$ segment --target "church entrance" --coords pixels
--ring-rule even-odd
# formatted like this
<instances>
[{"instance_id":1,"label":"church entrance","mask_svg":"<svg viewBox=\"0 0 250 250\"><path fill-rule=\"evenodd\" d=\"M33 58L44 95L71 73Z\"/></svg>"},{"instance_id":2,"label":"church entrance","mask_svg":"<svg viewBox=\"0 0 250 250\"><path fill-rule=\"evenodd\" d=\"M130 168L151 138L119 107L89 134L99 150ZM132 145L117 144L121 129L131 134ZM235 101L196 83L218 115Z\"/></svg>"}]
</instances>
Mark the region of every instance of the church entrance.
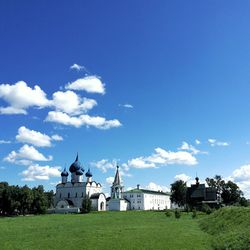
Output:
<instances>
[{"instance_id":1,"label":"church entrance","mask_svg":"<svg viewBox=\"0 0 250 250\"><path fill-rule=\"evenodd\" d=\"M101 202L100 206L100 210L103 211L104 209L104 202Z\"/></svg>"}]
</instances>

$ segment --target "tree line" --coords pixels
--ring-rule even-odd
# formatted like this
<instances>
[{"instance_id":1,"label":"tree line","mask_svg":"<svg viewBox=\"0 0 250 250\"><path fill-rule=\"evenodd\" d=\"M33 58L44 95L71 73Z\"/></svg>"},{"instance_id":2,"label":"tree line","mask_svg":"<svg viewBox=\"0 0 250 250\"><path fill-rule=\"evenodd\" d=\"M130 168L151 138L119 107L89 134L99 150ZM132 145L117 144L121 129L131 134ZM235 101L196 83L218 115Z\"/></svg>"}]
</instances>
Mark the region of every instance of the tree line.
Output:
<instances>
[{"instance_id":1,"label":"tree line","mask_svg":"<svg viewBox=\"0 0 250 250\"><path fill-rule=\"evenodd\" d=\"M54 194L53 191L45 192L42 185L32 188L30 188L26 185L22 187L18 186L10 185L6 182L0 182L0 215L3 216L19 215L36 214L45 214L49 207L53 206L53 198Z\"/></svg>"},{"instance_id":2,"label":"tree line","mask_svg":"<svg viewBox=\"0 0 250 250\"><path fill-rule=\"evenodd\" d=\"M248 206L249 204L247 200L243 195L243 193L240 189L237 184L232 181L224 181L220 175L217 175L213 178L206 178L206 183L208 187L215 188L217 193L217 198L221 206L222 205L235 205ZM193 206L195 204L189 204L187 200L187 183L181 180L178 180L171 184L171 194L170 198L172 202L176 203L178 206L183 207Z\"/></svg>"}]
</instances>

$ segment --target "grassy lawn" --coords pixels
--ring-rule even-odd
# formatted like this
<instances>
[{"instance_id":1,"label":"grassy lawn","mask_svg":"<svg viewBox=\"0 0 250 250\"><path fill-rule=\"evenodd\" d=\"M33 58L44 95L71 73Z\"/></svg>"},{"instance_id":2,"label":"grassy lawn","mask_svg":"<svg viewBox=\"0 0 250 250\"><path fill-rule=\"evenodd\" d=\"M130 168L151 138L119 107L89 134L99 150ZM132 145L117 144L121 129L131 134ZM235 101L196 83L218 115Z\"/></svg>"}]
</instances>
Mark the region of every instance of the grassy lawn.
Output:
<instances>
[{"instance_id":1,"label":"grassy lawn","mask_svg":"<svg viewBox=\"0 0 250 250\"><path fill-rule=\"evenodd\" d=\"M163 212L143 212L129 211L127 212L99 212L83 215L54 215L32 216L9 218L0 218L0 249L96 249L110 249L114 250L119 249L179 249L193 249L197 250L202 249L210 249L209 245L211 236L200 230L197 219L192 219L190 214L183 214L179 220L173 217L167 218Z\"/></svg>"}]
</instances>

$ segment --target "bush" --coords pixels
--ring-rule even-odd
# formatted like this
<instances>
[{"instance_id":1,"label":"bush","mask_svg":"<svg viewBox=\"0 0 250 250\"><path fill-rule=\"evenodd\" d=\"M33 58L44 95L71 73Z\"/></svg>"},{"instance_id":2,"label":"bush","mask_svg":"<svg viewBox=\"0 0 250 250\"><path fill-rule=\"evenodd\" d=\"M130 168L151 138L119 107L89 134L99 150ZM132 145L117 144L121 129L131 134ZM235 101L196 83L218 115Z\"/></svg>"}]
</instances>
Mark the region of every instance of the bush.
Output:
<instances>
[{"instance_id":1,"label":"bush","mask_svg":"<svg viewBox=\"0 0 250 250\"><path fill-rule=\"evenodd\" d=\"M171 212L168 208L165 213L166 217L171 217Z\"/></svg>"},{"instance_id":2,"label":"bush","mask_svg":"<svg viewBox=\"0 0 250 250\"><path fill-rule=\"evenodd\" d=\"M197 212L195 208L192 212L192 217L193 219L197 217Z\"/></svg>"},{"instance_id":3,"label":"bush","mask_svg":"<svg viewBox=\"0 0 250 250\"><path fill-rule=\"evenodd\" d=\"M213 211L209 205L207 204L203 204L201 209L204 213L209 214L211 214Z\"/></svg>"},{"instance_id":4,"label":"bush","mask_svg":"<svg viewBox=\"0 0 250 250\"><path fill-rule=\"evenodd\" d=\"M180 210L176 209L175 210L175 218L178 219L181 217L181 213Z\"/></svg>"},{"instance_id":5,"label":"bush","mask_svg":"<svg viewBox=\"0 0 250 250\"><path fill-rule=\"evenodd\" d=\"M82 204L81 213L87 213L91 212L91 203L92 205L91 199L87 196L85 196L82 201Z\"/></svg>"}]
</instances>

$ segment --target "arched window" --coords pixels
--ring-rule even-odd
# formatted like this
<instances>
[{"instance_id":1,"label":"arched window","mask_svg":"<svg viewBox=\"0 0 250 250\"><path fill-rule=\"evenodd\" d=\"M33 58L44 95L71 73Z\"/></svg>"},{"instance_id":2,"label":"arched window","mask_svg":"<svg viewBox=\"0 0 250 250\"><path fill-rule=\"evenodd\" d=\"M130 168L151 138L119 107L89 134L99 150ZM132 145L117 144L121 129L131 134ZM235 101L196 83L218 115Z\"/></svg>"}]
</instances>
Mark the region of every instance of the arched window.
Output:
<instances>
[{"instance_id":1,"label":"arched window","mask_svg":"<svg viewBox=\"0 0 250 250\"><path fill-rule=\"evenodd\" d=\"M61 197L61 192L60 194L60 199Z\"/></svg>"},{"instance_id":2,"label":"arched window","mask_svg":"<svg viewBox=\"0 0 250 250\"><path fill-rule=\"evenodd\" d=\"M68 193L68 198L70 198L70 193Z\"/></svg>"},{"instance_id":3,"label":"arched window","mask_svg":"<svg viewBox=\"0 0 250 250\"><path fill-rule=\"evenodd\" d=\"M77 198L77 193L76 191L75 198Z\"/></svg>"},{"instance_id":4,"label":"arched window","mask_svg":"<svg viewBox=\"0 0 250 250\"><path fill-rule=\"evenodd\" d=\"M83 191L81 196L82 198L83 196Z\"/></svg>"}]
</instances>

